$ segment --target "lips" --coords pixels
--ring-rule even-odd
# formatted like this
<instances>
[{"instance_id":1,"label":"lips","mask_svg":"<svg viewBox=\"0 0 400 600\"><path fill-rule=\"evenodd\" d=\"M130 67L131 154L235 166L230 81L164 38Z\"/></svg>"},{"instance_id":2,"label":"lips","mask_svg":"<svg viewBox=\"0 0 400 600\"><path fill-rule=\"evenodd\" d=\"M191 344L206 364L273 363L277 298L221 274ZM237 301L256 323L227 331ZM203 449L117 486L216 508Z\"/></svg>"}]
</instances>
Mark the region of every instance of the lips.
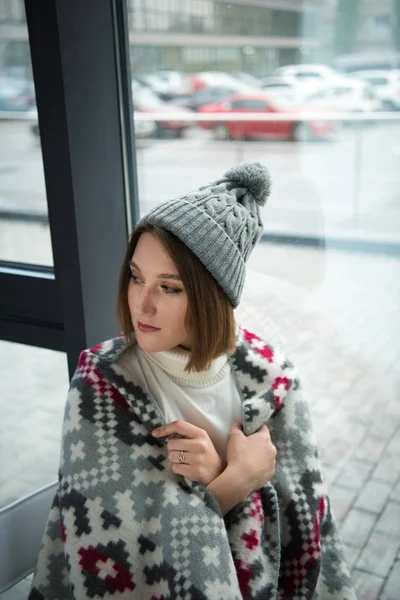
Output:
<instances>
[{"instance_id":1,"label":"lips","mask_svg":"<svg viewBox=\"0 0 400 600\"><path fill-rule=\"evenodd\" d=\"M143 333L150 333L159 331L160 329L138 321L138 329Z\"/></svg>"}]
</instances>

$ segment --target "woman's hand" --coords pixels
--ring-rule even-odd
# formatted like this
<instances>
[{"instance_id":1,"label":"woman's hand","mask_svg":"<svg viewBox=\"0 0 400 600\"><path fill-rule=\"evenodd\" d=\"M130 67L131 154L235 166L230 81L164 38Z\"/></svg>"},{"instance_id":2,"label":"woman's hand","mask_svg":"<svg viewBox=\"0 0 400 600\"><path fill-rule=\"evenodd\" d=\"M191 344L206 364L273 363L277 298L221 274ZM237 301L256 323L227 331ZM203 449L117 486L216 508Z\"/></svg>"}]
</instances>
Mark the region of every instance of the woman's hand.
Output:
<instances>
[{"instance_id":1,"label":"woman's hand","mask_svg":"<svg viewBox=\"0 0 400 600\"><path fill-rule=\"evenodd\" d=\"M200 482L206 486L220 475L226 466L218 454L211 440L206 431L182 420L177 420L165 426L158 428L152 432L154 437L163 437L178 434L185 437L181 438L173 438L167 441L168 451L168 457L172 465L173 472L186 477L192 481Z\"/></svg>"},{"instance_id":2,"label":"woman's hand","mask_svg":"<svg viewBox=\"0 0 400 600\"><path fill-rule=\"evenodd\" d=\"M227 449L227 458L228 464L225 470L206 487L217 498L223 515L227 513L235 506L244 500L252 492L261 488L265 483L271 479L275 471L275 465L276 449L271 440L268 428L264 425L260 430L249 436L245 436L240 425L235 422L232 426Z\"/></svg>"},{"instance_id":3,"label":"woman's hand","mask_svg":"<svg viewBox=\"0 0 400 600\"><path fill-rule=\"evenodd\" d=\"M238 423L234 423L231 428L230 436L227 449L227 461L229 469L233 470L241 481L246 484L250 493L255 490L259 489L268 481L272 478L275 472L275 460L277 451L271 440L270 434L267 426L265 425L254 434L247 436L243 433L242 428Z\"/></svg>"}]
</instances>

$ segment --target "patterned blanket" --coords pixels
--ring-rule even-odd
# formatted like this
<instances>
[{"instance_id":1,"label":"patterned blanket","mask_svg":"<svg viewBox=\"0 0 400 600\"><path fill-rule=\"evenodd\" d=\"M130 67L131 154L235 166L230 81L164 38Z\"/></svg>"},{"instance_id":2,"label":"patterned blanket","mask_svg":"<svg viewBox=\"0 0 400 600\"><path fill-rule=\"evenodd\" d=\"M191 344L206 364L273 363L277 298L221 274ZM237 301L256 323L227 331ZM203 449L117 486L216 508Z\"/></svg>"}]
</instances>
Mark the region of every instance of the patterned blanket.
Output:
<instances>
[{"instance_id":1,"label":"patterned blanket","mask_svg":"<svg viewBox=\"0 0 400 600\"><path fill-rule=\"evenodd\" d=\"M123 338L116 338L82 353L68 396L63 429L59 485L49 516L29 600L51 600L96 598L129 600L281 600L356 600L325 489L308 409L292 364L252 333L239 329L236 350L230 358L231 368L243 401L243 427L246 434L252 434L267 422L278 452L274 479L223 518L215 497L201 484L192 482L174 474L167 459L166 440L152 438L151 430L165 423L156 403L143 389L130 381L115 361L126 347Z\"/></svg>"}]
</instances>

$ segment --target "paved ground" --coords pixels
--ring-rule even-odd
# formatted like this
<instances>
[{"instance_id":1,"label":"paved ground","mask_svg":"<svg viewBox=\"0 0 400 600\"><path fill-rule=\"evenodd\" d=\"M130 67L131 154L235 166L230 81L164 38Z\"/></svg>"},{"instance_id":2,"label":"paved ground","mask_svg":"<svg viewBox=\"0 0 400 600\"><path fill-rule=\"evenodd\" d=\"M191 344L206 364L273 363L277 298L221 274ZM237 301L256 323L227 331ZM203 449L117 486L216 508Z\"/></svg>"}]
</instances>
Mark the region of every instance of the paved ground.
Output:
<instances>
[{"instance_id":1,"label":"paved ground","mask_svg":"<svg viewBox=\"0 0 400 600\"><path fill-rule=\"evenodd\" d=\"M237 316L240 320L287 351L299 369L310 403L334 512L339 523L360 600L398 600L400 587L400 380L400 315L400 259L396 257L356 254L270 244L263 244L256 249L251 260L246 290ZM59 435L67 386L67 372L64 355L55 352L0 342L0 360L2 365L1 424L1 469L0 506L55 478L57 470ZM2 600L15 600L26 596L26 583L3 595Z\"/></svg>"}]
</instances>

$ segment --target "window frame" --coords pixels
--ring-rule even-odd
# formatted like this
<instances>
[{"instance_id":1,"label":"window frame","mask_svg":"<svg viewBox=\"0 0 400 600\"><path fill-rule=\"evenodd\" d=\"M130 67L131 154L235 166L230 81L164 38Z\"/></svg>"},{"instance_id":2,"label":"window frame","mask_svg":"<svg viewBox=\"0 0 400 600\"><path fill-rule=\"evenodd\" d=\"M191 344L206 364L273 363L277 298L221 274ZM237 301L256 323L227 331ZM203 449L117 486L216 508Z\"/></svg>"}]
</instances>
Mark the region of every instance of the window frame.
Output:
<instances>
[{"instance_id":1,"label":"window frame","mask_svg":"<svg viewBox=\"0 0 400 600\"><path fill-rule=\"evenodd\" d=\"M58 350L66 352L70 377L74 372L80 351L117 334L114 311L119 269L125 249L128 235L139 216L129 53L127 9L125 0L72 0L66 3L49 0L25 0L25 6L37 103L54 268L0 261L0 339Z\"/></svg>"}]
</instances>

